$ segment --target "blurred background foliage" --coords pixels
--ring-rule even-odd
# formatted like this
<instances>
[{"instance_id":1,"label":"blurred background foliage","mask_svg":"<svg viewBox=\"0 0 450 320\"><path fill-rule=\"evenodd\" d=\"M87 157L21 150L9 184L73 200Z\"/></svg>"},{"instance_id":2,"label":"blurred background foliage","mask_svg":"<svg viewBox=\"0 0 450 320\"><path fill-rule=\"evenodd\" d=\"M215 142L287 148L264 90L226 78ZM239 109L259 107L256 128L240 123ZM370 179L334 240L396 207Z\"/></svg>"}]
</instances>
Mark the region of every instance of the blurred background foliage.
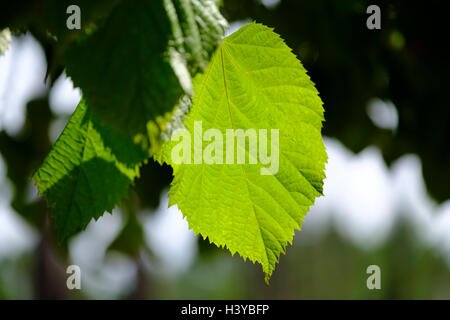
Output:
<instances>
[{"instance_id":1,"label":"blurred background foliage","mask_svg":"<svg viewBox=\"0 0 450 320\"><path fill-rule=\"evenodd\" d=\"M56 114L50 106L49 95L54 83L63 74L62 49L48 33L50 29L60 44L82 35L55 24L54 12L64 12L68 1L34 0L30 1L9 1L6 10L0 10L0 29L9 26L15 35L27 29L43 48L47 64L47 84L44 94L27 102L24 125L14 134L0 128L0 151L6 174L0 177L1 189L15 214L24 219L34 235L31 247L11 255L0 255L0 298L143 298L178 299L201 298L250 299L359 298L367 299L394 298L409 299L450 298L450 270L447 258L423 243L419 235L421 230L408 221L408 208L396 208L407 212L395 224L386 240L376 246L357 245L342 234L333 223L328 224L321 237L314 237L305 224L304 231L297 233L294 244L281 259L269 286L265 286L260 268L211 245L197 236L194 242L193 257L183 270L171 273L163 267L175 263L178 257L171 257L172 261L161 261L157 246L148 240L147 221L155 221L155 212L172 213L164 208L167 189L172 177L170 168L150 161L141 168L141 176L114 215L118 219L107 233L108 221L96 233L110 234L83 239L77 235L60 246L56 244L55 230L44 199L30 196L30 178L52 146L51 124L58 119L67 120L67 115ZM326 0L223 0L221 11L233 28L252 20L274 27L303 63L317 87L325 104L326 118L323 134L338 140L346 147L357 154L370 146L378 147L388 167L405 154L416 154L420 159L427 193L439 204L450 198L450 155L449 96L444 87L450 83L450 66L444 43L447 37L446 14L441 1L430 0L426 4L402 1ZM79 243L89 241L104 241L103 251L92 248L93 256L89 271L82 274L86 290L68 291L65 286L67 265L81 263L76 252L80 248L89 251L90 246ZM115 1L83 1L81 5L89 6L88 15L82 17L83 27L89 28L115 5ZM381 126L369 107L375 98L390 103L394 111L394 125ZM374 2L382 8L382 30L366 29L366 7ZM373 263L382 268L382 290L368 290L366 286L366 267ZM5 231L0 213L0 232ZM122 280L111 280L121 274Z\"/></svg>"}]
</instances>

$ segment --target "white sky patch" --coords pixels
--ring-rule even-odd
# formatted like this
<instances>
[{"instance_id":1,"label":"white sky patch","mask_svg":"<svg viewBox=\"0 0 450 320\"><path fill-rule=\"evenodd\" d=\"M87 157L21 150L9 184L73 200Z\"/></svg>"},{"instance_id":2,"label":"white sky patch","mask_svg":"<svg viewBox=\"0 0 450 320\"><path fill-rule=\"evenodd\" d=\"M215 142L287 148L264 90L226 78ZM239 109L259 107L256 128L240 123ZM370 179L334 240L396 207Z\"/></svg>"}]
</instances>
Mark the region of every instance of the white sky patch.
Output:
<instances>
[{"instance_id":1,"label":"white sky patch","mask_svg":"<svg viewBox=\"0 0 450 320\"><path fill-rule=\"evenodd\" d=\"M380 99L376 98L369 101L367 108L367 112L369 117L376 126L383 129L394 131L398 128L398 112L396 106L390 101L384 101Z\"/></svg>"},{"instance_id":2,"label":"white sky patch","mask_svg":"<svg viewBox=\"0 0 450 320\"><path fill-rule=\"evenodd\" d=\"M449 266L450 266L450 208L450 199L443 204L439 208L433 218L433 222L429 231L429 240L434 248L440 252L446 260Z\"/></svg>"},{"instance_id":3,"label":"white sky patch","mask_svg":"<svg viewBox=\"0 0 450 320\"><path fill-rule=\"evenodd\" d=\"M274 8L280 4L281 0L260 0L260 1L265 7L269 9L273 9Z\"/></svg>"},{"instance_id":4,"label":"white sky patch","mask_svg":"<svg viewBox=\"0 0 450 320\"><path fill-rule=\"evenodd\" d=\"M48 133L50 141L54 144L64 129L69 119L68 117L66 118L57 118L51 121L49 129L49 133Z\"/></svg>"},{"instance_id":5,"label":"white sky patch","mask_svg":"<svg viewBox=\"0 0 450 320\"><path fill-rule=\"evenodd\" d=\"M6 169L3 159L0 154L0 259L5 256L19 255L25 251L31 250L37 243L37 234L10 206L12 195L12 186L6 177Z\"/></svg>"},{"instance_id":6,"label":"white sky patch","mask_svg":"<svg viewBox=\"0 0 450 320\"><path fill-rule=\"evenodd\" d=\"M32 99L41 96L45 94L47 87L44 81L46 70L46 61L44 51L38 42L29 34L26 34L19 37L13 37L9 48L3 56L0 56L0 130L5 130L11 135L17 134L23 126L25 121L25 111L26 103Z\"/></svg>"},{"instance_id":7,"label":"white sky patch","mask_svg":"<svg viewBox=\"0 0 450 320\"><path fill-rule=\"evenodd\" d=\"M428 196L422 174L422 170L420 158L415 155L407 155L402 157L392 165L393 188L397 201L397 213L402 216L403 220L408 221L414 229L415 235L421 243L432 248L444 258L450 267L450 199L440 205Z\"/></svg>"},{"instance_id":8,"label":"white sky patch","mask_svg":"<svg viewBox=\"0 0 450 320\"><path fill-rule=\"evenodd\" d=\"M77 106L81 99L81 91L79 88L75 88L71 79L67 77L64 72L54 83L49 95L49 101L50 107L53 113L60 116L68 116L72 114Z\"/></svg>"},{"instance_id":9,"label":"white sky patch","mask_svg":"<svg viewBox=\"0 0 450 320\"><path fill-rule=\"evenodd\" d=\"M327 178L324 185L324 197L319 198L308 214L302 226L302 241L308 241L308 237L315 240L328 230L328 226L333 223L341 236L348 239L361 248L368 250L373 249L383 244L391 235L394 225L400 217L409 223L413 227L413 231L423 245L434 249L445 258L450 266L450 212L450 200L440 205L430 198L427 193L422 174L421 162L417 155L406 155L398 159L389 170L383 161L380 151L374 147L369 147L358 154L354 154L348 150L336 139L324 138L329 158L326 168Z\"/></svg>"},{"instance_id":10,"label":"white sky patch","mask_svg":"<svg viewBox=\"0 0 450 320\"><path fill-rule=\"evenodd\" d=\"M368 249L375 247L384 241L389 234L394 222L395 202L395 196L391 191L389 172L384 163L379 150L374 147L366 149L357 156L346 149L337 141L333 139L325 139L329 159L326 168L327 179L324 184L324 196L316 200L316 204L309 213L302 229L305 230L311 223L315 229L324 230L326 220L333 222L342 236Z\"/></svg>"},{"instance_id":11,"label":"white sky patch","mask_svg":"<svg viewBox=\"0 0 450 320\"><path fill-rule=\"evenodd\" d=\"M37 245L38 235L19 215L8 206L6 206L2 203L0 206L0 261L2 257L9 256L9 257L22 254L24 252L32 250Z\"/></svg>"},{"instance_id":12,"label":"white sky patch","mask_svg":"<svg viewBox=\"0 0 450 320\"><path fill-rule=\"evenodd\" d=\"M236 21L229 24L229 26L225 33L224 37L226 37L232 34L242 27L243 26L252 22L253 21L249 19L245 19L245 20Z\"/></svg>"},{"instance_id":13,"label":"white sky patch","mask_svg":"<svg viewBox=\"0 0 450 320\"><path fill-rule=\"evenodd\" d=\"M160 206L153 215L149 213L144 220L144 228L148 245L157 257L161 265L157 267L161 273L169 276L180 274L186 271L193 262L197 254L197 240L192 230L189 230L187 221L182 215L181 211L175 206L168 208L168 195L167 191L162 194Z\"/></svg>"},{"instance_id":14,"label":"white sky patch","mask_svg":"<svg viewBox=\"0 0 450 320\"><path fill-rule=\"evenodd\" d=\"M106 212L95 222L92 220L88 227L70 242L70 257L71 263L79 266L81 270L81 284L83 292L89 296L104 299L108 299L119 298L119 294L125 294L130 293L133 289L135 284L137 271L134 262L121 254L111 253L106 254L106 250L119 233L124 224L122 216L118 210L114 210L112 215Z\"/></svg>"}]
</instances>

